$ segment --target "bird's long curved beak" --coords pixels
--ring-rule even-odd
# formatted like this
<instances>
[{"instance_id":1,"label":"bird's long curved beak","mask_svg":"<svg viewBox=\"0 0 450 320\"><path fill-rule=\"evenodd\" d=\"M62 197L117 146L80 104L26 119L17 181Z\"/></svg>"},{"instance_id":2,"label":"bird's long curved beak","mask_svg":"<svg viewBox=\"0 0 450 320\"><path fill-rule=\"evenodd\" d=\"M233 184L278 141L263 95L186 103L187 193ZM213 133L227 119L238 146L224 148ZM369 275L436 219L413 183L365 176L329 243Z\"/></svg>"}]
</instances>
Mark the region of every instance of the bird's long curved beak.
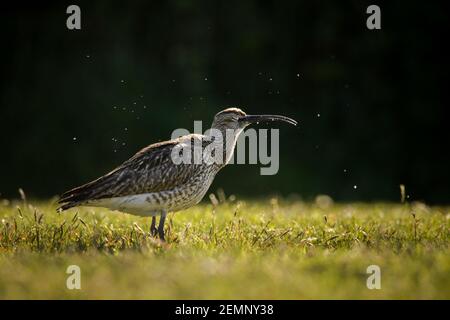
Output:
<instances>
[{"instance_id":1,"label":"bird's long curved beak","mask_svg":"<svg viewBox=\"0 0 450 320\"><path fill-rule=\"evenodd\" d=\"M297 125L297 121L291 118L279 115L248 115L241 117L239 120L240 122L243 121L247 122L249 124L262 122L281 121L286 122L295 126Z\"/></svg>"}]
</instances>

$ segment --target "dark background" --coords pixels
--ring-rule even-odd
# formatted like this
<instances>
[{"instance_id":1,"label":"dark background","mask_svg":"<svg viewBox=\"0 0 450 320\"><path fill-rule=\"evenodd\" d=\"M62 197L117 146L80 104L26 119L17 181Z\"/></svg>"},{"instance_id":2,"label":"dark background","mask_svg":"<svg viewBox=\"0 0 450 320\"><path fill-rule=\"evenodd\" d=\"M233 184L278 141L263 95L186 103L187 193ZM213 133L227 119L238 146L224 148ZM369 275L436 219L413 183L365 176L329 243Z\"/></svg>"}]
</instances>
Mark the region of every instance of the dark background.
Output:
<instances>
[{"instance_id":1,"label":"dark background","mask_svg":"<svg viewBox=\"0 0 450 320\"><path fill-rule=\"evenodd\" d=\"M94 178L112 169L147 144L168 139L175 128L193 129L193 120L202 120L209 125L215 113L228 106L238 106L248 113L270 113L288 115L300 121L298 128L280 124L280 170L276 176L259 176L259 165L235 165L225 168L217 177L211 191L220 187L241 197L277 194L285 196L293 194L309 199L318 194L328 194L338 201L400 200L399 184L405 184L411 200L423 200L429 203L449 203L448 130L444 99L447 94L448 56L445 47L449 36L444 34L449 12L437 2L299 1L180 1L130 1L118 3L109 1L40 3L3 6L1 10L0 161L0 192L2 197L18 197L17 189L21 186L30 197L49 197ZM72 32L66 28L66 7L77 3L81 8L82 30ZM366 28L366 7L371 4L381 5L382 29L371 31Z\"/></svg>"}]
</instances>

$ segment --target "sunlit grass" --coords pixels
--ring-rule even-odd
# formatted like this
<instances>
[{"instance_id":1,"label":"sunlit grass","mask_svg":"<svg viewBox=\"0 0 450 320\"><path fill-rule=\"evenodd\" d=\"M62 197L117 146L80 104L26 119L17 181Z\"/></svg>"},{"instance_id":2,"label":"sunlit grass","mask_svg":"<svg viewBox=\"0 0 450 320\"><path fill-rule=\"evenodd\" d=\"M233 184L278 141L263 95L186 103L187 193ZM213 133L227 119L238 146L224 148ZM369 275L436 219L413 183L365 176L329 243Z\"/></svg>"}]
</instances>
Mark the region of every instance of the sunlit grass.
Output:
<instances>
[{"instance_id":1,"label":"sunlit grass","mask_svg":"<svg viewBox=\"0 0 450 320\"><path fill-rule=\"evenodd\" d=\"M101 209L79 208L57 215L55 201L26 203L3 201L0 207L0 298L137 298L141 299L168 298L248 298L261 299L357 298L450 298L449 207L428 207L422 204L335 204L319 199L318 203L291 202L273 199L258 201L234 201L217 205L203 204L182 212L169 215L166 225L167 244L148 236L150 218L142 218ZM380 265L382 277L380 290L369 290L366 286L367 266ZM68 265L78 265L81 269L81 290L67 290L66 285Z\"/></svg>"}]
</instances>

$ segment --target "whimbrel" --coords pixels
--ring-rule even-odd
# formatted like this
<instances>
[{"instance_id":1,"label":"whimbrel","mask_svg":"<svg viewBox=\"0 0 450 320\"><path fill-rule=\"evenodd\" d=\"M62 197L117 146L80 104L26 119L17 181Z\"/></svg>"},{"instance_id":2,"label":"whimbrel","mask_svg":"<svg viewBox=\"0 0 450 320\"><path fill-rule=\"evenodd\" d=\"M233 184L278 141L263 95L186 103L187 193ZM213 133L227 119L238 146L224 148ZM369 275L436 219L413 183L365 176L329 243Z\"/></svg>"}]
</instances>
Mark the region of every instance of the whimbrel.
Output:
<instances>
[{"instance_id":1,"label":"whimbrel","mask_svg":"<svg viewBox=\"0 0 450 320\"><path fill-rule=\"evenodd\" d=\"M210 134L190 134L171 140L150 145L141 150L114 170L93 181L63 193L59 201L61 207L57 210L61 211L78 206L86 206L103 207L141 216L152 216L152 221L150 231L153 236L159 235L160 240L164 240L164 225L167 212L173 212L185 209L195 205L201 201L217 173L230 161L238 137L245 127L253 123L273 121L282 121L295 125L296 121L288 117L276 115L249 115L237 108L228 108L216 114L213 121ZM215 152L207 153L210 157L203 157L198 161L175 161L174 155L179 155L181 150L187 146L199 146L199 151L213 150L223 152L222 156L223 161L210 161ZM157 229L156 227L156 215L161 215Z\"/></svg>"}]
</instances>

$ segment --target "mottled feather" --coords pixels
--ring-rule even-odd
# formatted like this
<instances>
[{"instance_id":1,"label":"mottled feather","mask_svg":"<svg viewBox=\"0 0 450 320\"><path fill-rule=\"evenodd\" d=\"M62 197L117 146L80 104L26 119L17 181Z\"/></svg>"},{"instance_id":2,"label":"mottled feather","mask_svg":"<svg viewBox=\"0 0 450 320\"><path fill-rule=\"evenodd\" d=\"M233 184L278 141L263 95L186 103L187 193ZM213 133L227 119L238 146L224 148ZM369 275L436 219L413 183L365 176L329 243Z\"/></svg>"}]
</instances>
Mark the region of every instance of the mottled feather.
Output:
<instances>
[{"instance_id":1,"label":"mottled feather","mask_svg":"<svg viewBox=\"0 0 450 320\"><path fill-rule=\"evenodd\" d=\"M59 209L64 210L85 202L93 200L165 191L173 189L178 186L186 184L189 180L201 173L204 168L204 164L174 164L171 157L173 148L180 143L194 143L194 140L201 141L203 148L211 142L202 135L192 134L180 138L150 145L136 153L134 156L109 173L93 181L68 191L64 193L59 201L62 205Z\"/></svg>"}]
</instances>

